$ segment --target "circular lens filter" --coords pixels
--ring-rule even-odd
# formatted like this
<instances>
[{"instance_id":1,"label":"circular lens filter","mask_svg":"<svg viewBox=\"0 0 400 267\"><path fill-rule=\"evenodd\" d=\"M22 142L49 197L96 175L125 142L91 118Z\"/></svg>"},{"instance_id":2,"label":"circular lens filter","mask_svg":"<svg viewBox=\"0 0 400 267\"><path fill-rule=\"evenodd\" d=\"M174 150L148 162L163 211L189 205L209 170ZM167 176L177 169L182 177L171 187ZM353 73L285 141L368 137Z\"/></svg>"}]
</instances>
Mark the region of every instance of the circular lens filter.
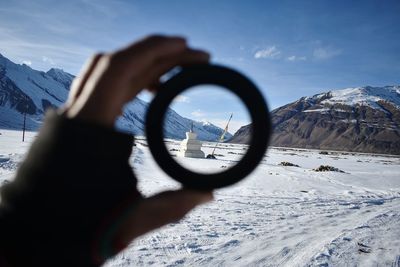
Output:
<instances>
[{"instance_id":1,"label":"circular lens filter","mask_svg":"<svg viewBox=\"0 0 400 267\"><path fill-rule=\"evenodd\" d=\"M206 190L224 187L235 183L243 179L255 169L263 158L267 149L271 133L271 122L267 105L263 96L255 85L247 78L238 72L222 66L203 64L183 68L166 82L162 84L148 109L146 120L146 135L149 148L154 158L163 171L186 187L196 189ZM186 90L197 85L215 85L223 87L230 91L240 98L248 109L252 122L252 136L246 153L236 165L224 171L212 174L197 173L189 170L183 167L174 160L169 153L164 141L163 126L165 115L170 105L174 98Z\"/></svg>"}]
</instances>

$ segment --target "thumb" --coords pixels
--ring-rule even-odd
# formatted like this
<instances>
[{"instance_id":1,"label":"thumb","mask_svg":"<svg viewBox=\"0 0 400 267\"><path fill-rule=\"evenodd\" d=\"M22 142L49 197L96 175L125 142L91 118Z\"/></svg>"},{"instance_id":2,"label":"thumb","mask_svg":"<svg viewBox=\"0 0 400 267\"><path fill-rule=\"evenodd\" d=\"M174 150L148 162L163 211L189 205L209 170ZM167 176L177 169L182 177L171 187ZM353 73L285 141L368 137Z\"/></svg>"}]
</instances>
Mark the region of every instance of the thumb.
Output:
<instances>
[{"instance_id":1,"label":"thumb","mask_svg":"<svg viewBox=\"0 0 400 267\"><path fill-rule=\"evenodd\" d=\"M140 201L132 212L124 222L122 223L116 236L116 241L119 247L124 247L130 243L133 239L150 231L158 228L169 223L176 222L182 218L191 210L196 206L213 200L213 194L209 191L198 191L185 189L174 191L166 191L146 199Z\"/></svg>"}]
</instances>

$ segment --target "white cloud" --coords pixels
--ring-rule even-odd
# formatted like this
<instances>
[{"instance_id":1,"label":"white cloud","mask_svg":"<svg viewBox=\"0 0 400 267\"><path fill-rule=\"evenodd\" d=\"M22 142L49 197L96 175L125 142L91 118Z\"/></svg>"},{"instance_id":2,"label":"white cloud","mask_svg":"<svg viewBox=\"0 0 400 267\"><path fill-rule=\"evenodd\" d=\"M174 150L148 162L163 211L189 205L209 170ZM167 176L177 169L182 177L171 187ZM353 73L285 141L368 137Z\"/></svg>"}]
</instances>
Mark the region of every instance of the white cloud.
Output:
<instances>
[{"instance_id":1,"label":"white cloud","mask_svg":"<svg viewBox=\"0 0 400 267\"><path fill-rule=\"evenodd\" d=\"M327 47L323 48L322 47L315 49L313 53L314 58L322 60L329 59L336 56L340 55L343 52L339 49L336 49L331 47Z\"/></svg>"},{"instance_id":2,"label":"white cloud","mask_svg":"<svg viewBox=\"0 0 400 267\"><path fill-rule=\"evenodd\" d=\"M192 116L197 117L197 118L206 116L206 113L202 112L200 109L198 109L192 112L191 113Z\"/></svg>"},{"instance_id":3,"label":"white cloud","mask_svg":"<svg viewBox=\"0 0 400 267\"><path fill-rule=\"evenodd\" d=\"M294 62L295 61L305 61L307 60L306 56L297 56L293 55L286 58L288 59L286 60Z\"/></svg>"},{"instance_id":4,"label":"white cloud","mask_svg":"<svg viewBox=\"0 0 400 267\"><path fill-rule=\"evenodd\" d=\"M275 59L279 58L281 53L276 47L277 46L272 46L256 51L256 53L254 54L254 58L258 59L265 58L271 59Z\"/></svg>"},{"instance_id":5,"label":"white cloud","mask_svg":"<svg viewBox=\"0 0 400 267\"><path fill-rule=\"evenodd\" d=\"M55 65L55 63L51 58L44 56L42 57L42 61L51 65Z\"/></svg>"},{"instance_id":6,"label":"white cloud","mask_svg":"<svg viewBox=\"0 0 400 267\"><path fill-rule=\"evenodd\" d=\"M30 66L32 65L32 62L29 60L26 60L22 61L22 65L23 64Z\"/></svg>"},{"instance_id":7,"label":"white cloud","mask_svg":"<svg viewBox=\"0 0 400 267\"><path fill-rule=\"evenodd\" d=\"M190 98L186 96L181 95L177 95L179 96L175 97L173 101L175 102L184 103L190 103Z\"/></svg>"}]
</instances>

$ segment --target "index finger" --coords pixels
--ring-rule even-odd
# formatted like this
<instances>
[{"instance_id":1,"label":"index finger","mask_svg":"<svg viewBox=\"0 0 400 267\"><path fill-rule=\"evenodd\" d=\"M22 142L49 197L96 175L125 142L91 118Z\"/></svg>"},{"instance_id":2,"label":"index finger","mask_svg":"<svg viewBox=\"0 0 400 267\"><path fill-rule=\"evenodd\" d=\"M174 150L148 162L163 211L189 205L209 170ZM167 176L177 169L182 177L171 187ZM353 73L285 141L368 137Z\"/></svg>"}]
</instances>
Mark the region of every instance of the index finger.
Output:
<instances>
[{"instance_id":1,"label":"index finger","mask_svg":"<svg viewBox=\"0 0 400 267\"><path fill-rule=\"evenodd\" d=\"M142 40L132 44L127 47L120 50L115 54L116 57L120 57L124 59L129 61L133 59L135 60L142 59L145 68L147 65L151 65L153 62L170 55L179 53L183 51L187 48L186 40L182 37L170 37L158 35L154 35L143 39Z\"/></svg>"}]
</instances>

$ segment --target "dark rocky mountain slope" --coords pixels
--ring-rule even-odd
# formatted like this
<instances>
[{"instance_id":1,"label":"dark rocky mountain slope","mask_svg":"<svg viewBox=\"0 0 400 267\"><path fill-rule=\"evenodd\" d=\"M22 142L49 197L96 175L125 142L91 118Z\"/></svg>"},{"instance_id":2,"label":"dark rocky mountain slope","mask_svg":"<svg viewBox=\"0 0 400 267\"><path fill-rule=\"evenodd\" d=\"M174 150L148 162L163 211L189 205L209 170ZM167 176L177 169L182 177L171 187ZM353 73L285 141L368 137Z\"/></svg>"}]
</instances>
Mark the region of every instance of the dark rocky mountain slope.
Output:
<instances>
[{"instance_id":1,"label":"dark rocky mountain slope","mask_svg":"<svg viewBox=\"0 0 400 267\"><path fill-rule=\"evenodd\" d=\"M371 153L377 153L400 154L400 86L373 87L362 87L331 91L309 97L304 97L294 102L273 110L271 114L274 131L270 144L273 146L307 148L364 152ZM233 143L247 143L251 135L251 125L241 127L229 141Z\"/></svg>"}]
</instances>

